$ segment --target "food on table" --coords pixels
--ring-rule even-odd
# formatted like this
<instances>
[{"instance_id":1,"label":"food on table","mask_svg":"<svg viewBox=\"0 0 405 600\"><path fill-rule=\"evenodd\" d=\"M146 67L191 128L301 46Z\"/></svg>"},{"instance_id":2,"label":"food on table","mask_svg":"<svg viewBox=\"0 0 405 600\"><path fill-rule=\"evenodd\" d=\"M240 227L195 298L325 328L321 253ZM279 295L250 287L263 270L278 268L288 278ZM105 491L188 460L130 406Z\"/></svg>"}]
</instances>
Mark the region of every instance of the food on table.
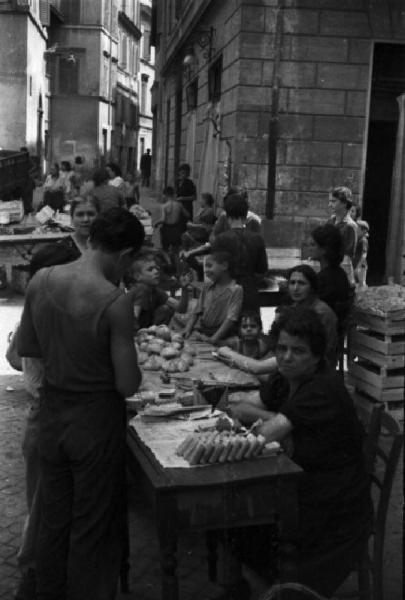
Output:
<instances>
[{"instance_id":1,"label":"food on table","mask_svg":"<svg viewBox=\"0 0 405 600\"><path fill-rule=\"evenodd\" d=\"M262 453L265 445L265 438L260 434L257 436L252 433L245 435L228 431L216 431L203 433L197 432L190 434L183 440L176 450L176 454L183 457L191 465L233 462L257 456Z\"/></svg>"},{"instance_id":2,"label":"food on table","mask_svg":"<svg viewBox=\"0 0 405 600\"><path fill-rule=\"evenodd\" d=\"M173 332L165 325L160 325L141 329L137 333L135 341L138 349L138 361L144 370L163 370L168 373L185 372L195 363L193 357L196 353L194 349L188 345L187 350L183 352L184 341L181 335L177 332Z\"/></svg>"},{"instance_id":3,"label":"food on table","mask_svg":"<svg viewBox=\"0 0 405 600\"><path fill-rule=\"evenodd\" d=\"M219 417L216 423L216 427L217 431L230 431L234 428L234 423L232 418L226 415Z\"/></svg>"}]
</instances>

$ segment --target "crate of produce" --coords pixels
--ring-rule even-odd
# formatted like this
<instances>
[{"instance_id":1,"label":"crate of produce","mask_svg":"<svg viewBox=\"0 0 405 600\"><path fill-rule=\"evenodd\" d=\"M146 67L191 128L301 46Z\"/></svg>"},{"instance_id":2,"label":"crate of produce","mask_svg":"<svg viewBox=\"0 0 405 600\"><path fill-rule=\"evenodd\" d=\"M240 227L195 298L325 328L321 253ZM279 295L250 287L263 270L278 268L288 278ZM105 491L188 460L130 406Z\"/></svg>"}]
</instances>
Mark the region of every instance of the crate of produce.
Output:
<instances>
[{"instance_id":1,"label":"crate of produce","mask_svg":"<svg viewBox=\"0 0 405 600\"><path fill-rule=\"evenodd\" d=\"M403 408L405 376L405 288L392 284L360 291L356 299L354 313L355 326L350 333L348 341L348 353L349 357L348 366L350 380L356 391L366 395L372 401L383 402L387 410L403 420Z\"/></svg>"}]
</instances>

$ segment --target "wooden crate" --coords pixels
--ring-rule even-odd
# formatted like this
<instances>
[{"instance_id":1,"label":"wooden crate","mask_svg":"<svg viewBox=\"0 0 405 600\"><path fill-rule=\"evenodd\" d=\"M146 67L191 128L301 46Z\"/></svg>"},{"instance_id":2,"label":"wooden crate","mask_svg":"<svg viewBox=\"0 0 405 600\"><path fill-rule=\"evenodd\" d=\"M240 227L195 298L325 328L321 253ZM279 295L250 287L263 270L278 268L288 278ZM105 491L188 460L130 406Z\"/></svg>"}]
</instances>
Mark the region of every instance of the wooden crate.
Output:
<instances>
[{"instance_id":1,"label":"wooden crate","mask_svg":"<svg viewBox=\"0 0 405 600\"><path fill-rule=\"evenodd\" d=\"M364 394L374 401L383 402L387 411L398 418L403 420L403 410L405 375L405 321L402 314L389 313L383 317L360 311L356 311L354 316L357 326L350 333L348 341L348 368L350 381L357 392Z\"/></svg>"}]
</instances>

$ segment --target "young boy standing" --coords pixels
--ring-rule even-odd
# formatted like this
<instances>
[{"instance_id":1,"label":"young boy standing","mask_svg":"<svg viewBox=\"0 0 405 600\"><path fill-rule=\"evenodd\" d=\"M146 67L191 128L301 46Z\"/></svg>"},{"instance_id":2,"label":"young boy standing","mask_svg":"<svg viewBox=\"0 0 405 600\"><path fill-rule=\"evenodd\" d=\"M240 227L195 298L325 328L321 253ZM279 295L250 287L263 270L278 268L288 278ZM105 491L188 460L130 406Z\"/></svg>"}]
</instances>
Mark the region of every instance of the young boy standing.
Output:
<instances>
[{"instance_id":1,"label":"young boy standing","mask_svg":"<svg viewBox=\"0 0 405 600\"><path fill-rule=\"evenodd\" d=\"M244 311L241 316L239 324L239 335L226 341L227 347L239 354L254 359L260 359L269 351L269 344L266 340L266 336L263 335L261 317L256 311Z\"/></svg>"},{"instance_id":2,"label":"young boy standing","mask_svg":"<svg viewBox=\"0 0 405 600\"><path fill-rule=\"evenodd\" d=\"M243 288L234 281L232 274L232 256L226 252L219 251L211 254L206 258L205 272L210 282L204 284L196 307L184 331L184 336L188 338L195 329L195 337L199 340L215 344L232 334L240 315L243 298Z\"/></svg>"}]
</instances>

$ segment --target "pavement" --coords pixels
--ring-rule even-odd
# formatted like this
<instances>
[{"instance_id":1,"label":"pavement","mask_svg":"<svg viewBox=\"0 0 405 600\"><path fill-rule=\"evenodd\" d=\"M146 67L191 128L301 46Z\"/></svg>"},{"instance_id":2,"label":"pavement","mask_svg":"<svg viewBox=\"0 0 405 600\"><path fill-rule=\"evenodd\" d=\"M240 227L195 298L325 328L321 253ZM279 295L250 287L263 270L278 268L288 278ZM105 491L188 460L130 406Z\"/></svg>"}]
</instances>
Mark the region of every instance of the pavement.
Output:
<instances>
[{"instance_id":1,"label":"pavement","mask_svg":"<svg viewBox=\"0 0 405 600\"><path fill-rule=\"evenodd\" d=\"M16 560L26 511L24 465L21 450L21 443L29 401L23 386L22 376L8 365L4 357L7 335L19 319L23 303L22 296L0 291L0 600L12 600L20 577ZM130 594L117 594L118 600L161 600L159 555L152 510L134 481L129 481L129 521L131 552L130 559ZM384 557L385 591L384 600L402 600L402 552L403 494L402 461L396 475L389 507ZM180 585L180 600L202 600L211 596L218 588L213 584L209 583L206 564L205 536L194 533L180 537L178 552L178 569ZM141 203L152 212L154 219L160 210L155 195L149 190L142 189ZM264 589L258 581L252 580L255 587L252 600L257 600Z\"/></svg>"}]
</instances>

